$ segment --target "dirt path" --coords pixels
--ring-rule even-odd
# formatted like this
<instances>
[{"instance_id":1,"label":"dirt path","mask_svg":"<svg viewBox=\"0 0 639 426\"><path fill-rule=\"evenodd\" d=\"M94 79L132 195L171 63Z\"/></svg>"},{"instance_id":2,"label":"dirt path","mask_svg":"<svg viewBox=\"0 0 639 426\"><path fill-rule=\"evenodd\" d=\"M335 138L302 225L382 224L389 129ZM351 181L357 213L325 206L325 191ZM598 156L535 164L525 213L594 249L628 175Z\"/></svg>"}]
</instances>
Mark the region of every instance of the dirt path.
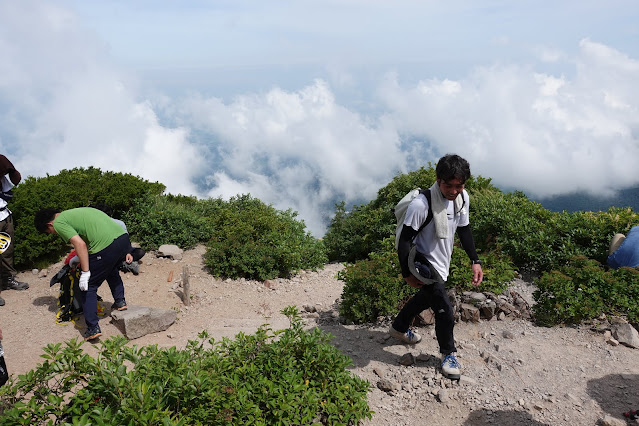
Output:
<instances>
[{"instance_id":1,"label":"dirt path","mask_svg":"<svg viewBox=\"0 0 639 426\"><path fill-rule=\"evenodd\" d=\"M288 321L279 311L286 306L310 307L305 315L308 326L318 326L334 336L333 343L353 359L352 372L370 381L369 405L377 413L364 425L595 425L600 418L611 415L621 420L623 411L639 408L639 350L606 344L603 335L588 328L539 328L523 320L486 321L476 324L460 323L455 330L463 376L459 383L443 379L437 368L437 346L432 327L418 329L424 338L417 346L401 345L387 335L388 323L369 326L344 325L339 321L335 303L340 297L343 283L334 278L341 265L329 264L321 271L303 273L290 280L274 280L269 283L241 280L216 280L203 270L202 257L203 247L185 252L181 262L156 257L151 252L145 256L140 275L123 274L128 304L174 309L178 312L178 321L166 331L142 337L131 342L138 345L157 344L162 347L182 347L202 330L207 330L214 338L233 337L239 332L252 333L260 324L269 323L274 330L287 327ZM7 306L0 307L0 326L3 330L5 354L9 372L15 375L24 373L39 364L43 346L81 336L84 323L55 325L55 317L58 286L49 287L49 278L62 264L51 265L47 278L28 271L20 274L18 279L28 282L32 288L26 291L3 291ZM185 307L179 296L181 275L185 264L189 267L192 299L191 306ZM99 321L105 338L122 333L106 316ZM400 365L400 358L408 352L415 356L415 364L408 366ZM112 302L108 287L104 284L99 292L108 307ZM383 378L392 390L383 392L376 385ZM94 354L94 349L86 344L87 352Z\"/></svg>"}]
</instances>

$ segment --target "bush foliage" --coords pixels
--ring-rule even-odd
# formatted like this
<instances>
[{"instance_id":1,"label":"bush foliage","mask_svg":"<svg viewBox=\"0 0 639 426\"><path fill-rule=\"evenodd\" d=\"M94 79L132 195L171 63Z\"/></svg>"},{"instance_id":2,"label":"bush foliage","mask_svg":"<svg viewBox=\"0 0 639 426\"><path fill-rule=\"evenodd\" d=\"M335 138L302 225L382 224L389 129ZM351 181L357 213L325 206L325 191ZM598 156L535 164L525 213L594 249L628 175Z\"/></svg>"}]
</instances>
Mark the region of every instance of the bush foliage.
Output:
<instances>
[{"instance_id":1,"label":"bush foliage","mask_svg":"<svg viewBox=\"0 0 639 426\"><path fill-rule=\"evenodd\" d=\"M146 249L156 249L163 244L173 244L185 249L189 249L200 243L208 241L214 231L213 223L208 216L214 214L205 207L216 205L220 208L225 204L220 200L210 200L206 201L198 200L194 197L178 196L164 196L147 194L134 202L131 208L123 217L132 239L136 241Z\"/></svg>"},{"instance_id":2,"label":"bush foliage","mask_svg":"<svg viewBox=\"0 0 639 426\"><path fill-rule=\"evenodd\" d=\"M298 312L293 306L281 311L288 316L291 324L288 329L273 332L264 325L253 335L238 334L234 340L215 341L202 332L199 341L190 341L185 349L126 346L126 339L120 336L101 342L97 359L87 355L74 338L65 345L51 344L44 349L44 363L0 389L0 413L3 425L76 424L113 425L211 425L215 424L238 425L310 424L315 421L324 424L356 425L359 421L372 416L365 397L371 384L345 370L352 361L329 343L332 337L318 329L305 330Z\"/></svg>"},{"instance_id":3,"label":"bush foliage","mask_svg":"<svg viewBox=\"0 0 639 426\"><path fill-rule=\"evenodd\" d=\"M561 323L578 323L596 318L603 314L612 315L624 315L635 324L639 323L639 269L635 268L620 268L616 270L607 270L598 261L582 256L577 256L559 269L544 273L538 281L538 289L534 295L537 303L534 307L537 322L542 325L549 326Z\"/></svg>"},{"instance_id":4,"label":"bush foliage","mask_svg":"<svg viewBox=\"0 0 639 426\"><path fill-rule=\"evenodd\" d=\"M240 277L263 280L278 277L287 277L301 269L317 269L322 267L327 260L323 243L306 232L304 222L296 219L296 213L290 210L280 211L247 194L231 198L224 208L220 208L215 215L210 217L214 231L206 246L205 263L213 275L235 278Z\"/></svg>"}]
</instances>

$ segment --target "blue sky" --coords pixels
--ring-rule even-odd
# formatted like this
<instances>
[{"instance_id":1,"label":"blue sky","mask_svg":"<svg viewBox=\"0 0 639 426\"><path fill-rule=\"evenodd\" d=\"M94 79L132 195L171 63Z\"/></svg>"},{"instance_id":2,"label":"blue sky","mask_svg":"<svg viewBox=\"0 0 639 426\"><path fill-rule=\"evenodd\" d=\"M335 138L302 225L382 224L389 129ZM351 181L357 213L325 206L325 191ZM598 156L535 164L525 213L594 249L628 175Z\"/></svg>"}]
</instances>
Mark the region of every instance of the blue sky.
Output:
<instances>
[{"instance_id":1,"label":"blue sky","mask_svg":"<svg viewBox=\"0 0 639 426\"><path fill-rule=\"evenodd\" d=\"M337 199L351 204L369 201L396 173L410 171L451 151L469 159L473 173L489 177L500 187L519 189L536 198L583 190L605 197L620 189L639 185L636 163L639 154L639 8L637 1L406 1L350 0L328 1L188 1L0 0L0 149L12 159L24 175L41 176L66 168L95 166L105 170L129 172L166 184L169 192L215 197L249 193L281 209L294 208L316 236L322 234Z\"/></svg>"}]
</instances>

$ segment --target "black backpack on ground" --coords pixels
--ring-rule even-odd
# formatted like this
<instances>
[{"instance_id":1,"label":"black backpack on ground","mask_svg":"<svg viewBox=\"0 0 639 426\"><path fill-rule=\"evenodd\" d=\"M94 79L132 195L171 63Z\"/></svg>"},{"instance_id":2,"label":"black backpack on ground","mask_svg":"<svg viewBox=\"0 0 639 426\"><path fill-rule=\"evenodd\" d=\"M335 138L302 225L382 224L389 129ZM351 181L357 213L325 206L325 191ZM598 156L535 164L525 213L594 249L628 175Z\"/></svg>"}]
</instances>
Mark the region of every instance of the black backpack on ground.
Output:
<instances>
[{"instance_id":1,"label":"black backpack on ground","mask_svg":"<svg viewBox=\"0 0 639 426\"><path fill-rule=\"evenodd\" d=\"M72 268L68 265L64 265L60 271L50 280L50 287L60 282L60 290L58 300L58 311L56 315L56 323L68 322L73 320L79 315L83 313L82 305L80 299L80 295L79 282L80 272L78 268Z\"/></svg>"}]
</instances>

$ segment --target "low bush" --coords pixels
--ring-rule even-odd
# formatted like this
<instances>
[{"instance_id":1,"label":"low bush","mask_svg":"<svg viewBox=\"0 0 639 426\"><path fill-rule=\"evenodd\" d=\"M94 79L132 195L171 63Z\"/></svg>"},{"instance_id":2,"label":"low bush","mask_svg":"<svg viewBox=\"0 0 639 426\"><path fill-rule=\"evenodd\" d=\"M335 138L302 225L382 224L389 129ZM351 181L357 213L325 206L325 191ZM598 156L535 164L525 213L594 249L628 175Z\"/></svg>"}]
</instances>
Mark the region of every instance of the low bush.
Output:
<instances>
[{"instance_id":1,"label":"low bush","mask_svg":"<svg viewBox=\"0 0 639 426\"><path fill-rule=\"evenodd\" d=\"M199 243L203 243L209 240L214 230L213 222L205 215L213 208L204 206L218 204L220 209L225 203L220 200L201 201L193 197L177 196L154 196L149 194L136 200L131 208L123 217L132 240L138 242L144 249L156 249L163 244L174 244L184 249L192 248Z\"/></svg>"},{"instance_id":2,"label":"low bush","mask_svg":"<svg viewBox=\"0 0 639 426\"><path fill-rule=\"evenodd\" d=\"M120 336L101 342L97 359L87 355L75 338L65 345L51 344L44 349L44 363L0 389L0 414L4 425L80 424L109 425L117 424L160 425L228 424L233 425L311 424L315 421L324 424L355 425L372 414L366 400L370 384L345 370L352 361L329 343L331 337L318 329L305 330L298 312L293 306L281 311L288 316L291 324L288 329L273 332L264 325L253 335L238 334L234 340L215 341L202 332L199 341L190 341L185 349L126 346L126 339Z\"/></svg>"},{"instance_id":3,"label":"low bush","mask_svg":"<svg viewBox=\"0 0 639 426\"><path fill-rule=\"evenodd\" d=\"M352 264L348 264L338 274L338 279L343 280L345 284L341 295L340 314L351 321L358 324L370 322L376 322L378 317L398 313L398 303L407 296L414 294L416 290L406 284L402 277L396 253L390 249L383 252L371 253L370 258L358 261ZM385 243L394 245L394 239L388 238Z\"/></svg>"},{"instance_id":4,"label":"low bush","mask_svg":"<svg viewBox=\"0 0 639 426\"><path fill-rule=\"evenodd\" d=\"M639 322L639 306L637 302L639 295L639 269L633 268L622 268L615 270L607 270L598 261L582 256L577 256L569 261L567 265L555 270L543 274L538 281L538 289L534 295L536 302L534 306L535 318L540 325L549 326L564 323L570 324L594 319L603 314L627 316L630 321L635 323Z\"/></svg>"},{"instance_id":5,"label":"low bush","mask_svg":"<svg viewBox=\"0 0 639 426\"><path fill-rule=\"evenodd\" d=\"M315 270L322 267L327 260L324 245L305 230L304 222L296 219L297 213L290 210L280 211L247 194L230 199L227 205L219 209L214 216L209 217L213 225L213 232L207 244L205 263L211 273L217 276L263 280L278 277L287 277L302 269L310 269Z\"/></svg>"}]
</instances>

